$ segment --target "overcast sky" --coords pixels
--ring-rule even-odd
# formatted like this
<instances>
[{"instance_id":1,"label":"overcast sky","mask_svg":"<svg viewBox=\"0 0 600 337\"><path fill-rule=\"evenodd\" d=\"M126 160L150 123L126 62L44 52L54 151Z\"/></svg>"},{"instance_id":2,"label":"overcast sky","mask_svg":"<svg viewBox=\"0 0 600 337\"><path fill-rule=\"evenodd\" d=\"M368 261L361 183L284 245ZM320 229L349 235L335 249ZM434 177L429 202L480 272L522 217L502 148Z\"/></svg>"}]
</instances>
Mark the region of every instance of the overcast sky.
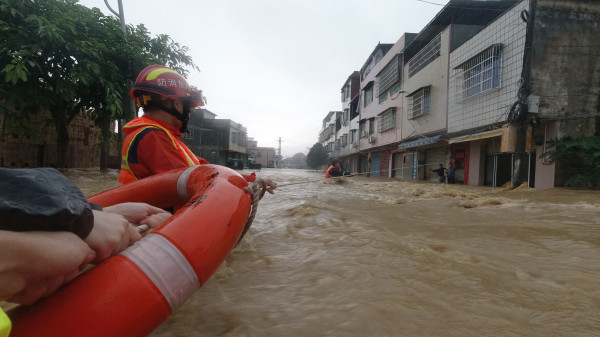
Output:
<instances>
[{"instance_id":1,"label":"overcast sky","mask_svg":"<svg viewBox=\"0 0 600 337\"><path fill-rule=\"evenodd\" d=\"M299 152L306 154L311 146L317 142L323 119L329 111L338 111L342 109L340 89L353 70L359 70L378 43L395 43L404 32L419 33L449 0L211 0L122 0L126 24L144 24L152 35L166 34L180 44L189 47L189 53L201 71L191 71L188 81L203 91L208 103L206 107L222 119L230 119L245 126L249 136L258 141L258 146L277 148L281 136L281 154L287 158ZM103 0L81 0L82 5L100 8L104 13L110 14ZM112 8L118 12L118 0L107 0Z\"/></svg>"}]
</instances>

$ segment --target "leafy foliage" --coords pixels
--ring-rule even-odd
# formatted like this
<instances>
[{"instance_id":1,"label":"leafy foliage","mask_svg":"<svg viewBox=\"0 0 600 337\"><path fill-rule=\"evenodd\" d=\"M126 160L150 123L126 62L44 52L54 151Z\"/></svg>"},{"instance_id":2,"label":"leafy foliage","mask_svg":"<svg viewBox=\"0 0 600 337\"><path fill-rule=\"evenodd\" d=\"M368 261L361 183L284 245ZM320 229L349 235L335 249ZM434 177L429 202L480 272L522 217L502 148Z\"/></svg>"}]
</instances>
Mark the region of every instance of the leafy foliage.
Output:
<instances>
[{"instance_id":1,"label":"leafy foliage","mask_svg":"<svg viewBox=\"0 0 600 337\"><path fill-rule=\"evenodd\" d=\"M68 140L68 125L79 113L88 112L102 131L102 147L106 150L111 137L110 124L112 120L133 117L128 92L139 71L150 64L165 64L187 75L185 67L198 68L187 54L188 48L180 45L165 34L152 38L143 25L127 27L126 38L117 19L105 15L97 8L91 9L78 4L76 0L41 0L35 1L13 0L0 0L0 66L0 102L0 112L4 117L3 126L13 126L9 133L23 133L33 116L44 110L50 111L57 135L58 167L64 167Z\"/></svg>"},{"instance_id":2,"label":"leafy foliage","mask_svg":"<svg viewBox=\"0 0 600 337\"><path fill-rule=\"evenodd\" d=\"M327 154L324 148L321 143L315 143L311 148L308 153L306 159L307 164L311 169L316 169L327 163Z\"/></svg>"},{"instance_id":3,"label":"leafy foliage","mask_svg":"<svg viewBox=\"0 0 600 337\"><path fill-rule=\"evenodd\" d=\"M549 142L550 147L555 149L544 153L540 157L557 163L563 174L567 176L565 182L565 186L570 187L583 187L600 189L600 136L575 138L567 137L560 139L556 139Z\"/></svg>"}]
</instances>

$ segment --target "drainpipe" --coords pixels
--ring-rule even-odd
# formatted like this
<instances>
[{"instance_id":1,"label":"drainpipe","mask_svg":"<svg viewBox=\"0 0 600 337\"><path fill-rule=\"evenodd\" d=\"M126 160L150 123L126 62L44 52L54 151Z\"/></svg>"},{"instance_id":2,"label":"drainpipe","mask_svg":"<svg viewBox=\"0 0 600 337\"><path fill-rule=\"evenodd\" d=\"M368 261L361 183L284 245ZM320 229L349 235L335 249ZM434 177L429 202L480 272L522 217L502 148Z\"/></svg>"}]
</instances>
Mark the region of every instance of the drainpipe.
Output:
<instances>
[{"instance_id":1,"label":"drainpipe","mask_svg":"<svg viewBox=\"0 0 600 337\"><path fill-rule=\"evenodd\" d=\"M537 5L537 0L529 0L529 10L521 12L521 18L527 23L526 32L521 80L522 82L518 94L518 98L524 109L521 109L519 118L514 122L517 128L516 145L515 152L513 156L513 170L511 178L511 183L514 189L521 185L528 175L522 175L522 170L523 166L528 164L526 149L526 142L528 127L528 113L526 108L527 98L531 91L531 71L533 47L535 13Z\"/></svg>"}]
</instances>

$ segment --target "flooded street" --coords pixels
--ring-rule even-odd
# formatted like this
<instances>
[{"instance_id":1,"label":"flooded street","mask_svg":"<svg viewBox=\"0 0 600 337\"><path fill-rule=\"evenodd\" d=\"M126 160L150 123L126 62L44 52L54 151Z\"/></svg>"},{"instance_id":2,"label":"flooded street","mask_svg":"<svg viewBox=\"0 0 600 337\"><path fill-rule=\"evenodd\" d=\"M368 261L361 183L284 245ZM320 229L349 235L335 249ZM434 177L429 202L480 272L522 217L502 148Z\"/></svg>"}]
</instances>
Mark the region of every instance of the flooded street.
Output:
<instances>
[{"instance_id":1,"label":"flooded street","mask_svg":"<svg viewBox=\"0 0 600 337\"><path fill-rule=\"evenodd\" d=\"M600 192L557 189L541 191L527 188L511 189L409 182L380 178L351 177L342 183L325 183L320 173L297 170L263 169L257 176L275 180L279 185L275 195L264 195L252 227L244 239L212 278L149 336L155 337L178 336L524 336L600 336ZM93 172L73 170L65 172L88 196L117 185L115 172L103 175Z\"/></svg>"}]
</instances>

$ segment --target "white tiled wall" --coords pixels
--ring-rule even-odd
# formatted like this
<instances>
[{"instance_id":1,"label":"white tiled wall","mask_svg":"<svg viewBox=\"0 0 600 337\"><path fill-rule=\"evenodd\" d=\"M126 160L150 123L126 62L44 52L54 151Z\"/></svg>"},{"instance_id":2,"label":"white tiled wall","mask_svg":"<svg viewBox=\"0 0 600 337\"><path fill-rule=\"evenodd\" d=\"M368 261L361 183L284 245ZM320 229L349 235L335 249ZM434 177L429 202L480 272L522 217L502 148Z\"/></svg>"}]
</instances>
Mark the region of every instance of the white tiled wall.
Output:
<instances>
[{"instance_id":1,"label":"white tiled wall","mask_svg":"<svg viewBox=\"0 0 600 337\"><path fill-rule=\"evenodd\" d=\"M484 126L506 120L510 106L515 102L521 76L526 28L526 24L520 17L521 11L528 8L529 0L524 0L508 11L450 54L450 71L448 117L448 133ZM453 75L453 69L492 45L500 43L503 45L501 57L501 83L500 87L461 101L457 100L457 90L461 90L461 86Z\"/></svg>"}]
</instances>

